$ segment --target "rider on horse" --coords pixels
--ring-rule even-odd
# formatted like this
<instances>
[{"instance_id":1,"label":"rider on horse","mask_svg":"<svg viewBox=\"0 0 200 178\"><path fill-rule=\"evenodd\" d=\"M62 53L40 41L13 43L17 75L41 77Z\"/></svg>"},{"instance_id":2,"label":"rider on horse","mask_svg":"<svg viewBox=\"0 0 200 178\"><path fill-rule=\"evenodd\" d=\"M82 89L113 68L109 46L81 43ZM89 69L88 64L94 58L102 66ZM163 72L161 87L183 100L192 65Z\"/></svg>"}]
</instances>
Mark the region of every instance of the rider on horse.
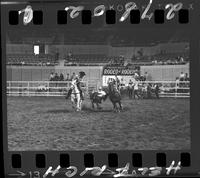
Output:
<instances>
[{"instance_id":1,"label":"rider on horse","mask_svg":"<svg viewBox=\"0 0 200 178\"><path fill-rule=\"evenodd\" d=\"M83 99L83 93L81 87L81 82L84 76L86 75L85 72L81 71L80 73L79 71L79 76L77 76L72 80L71 84L72 84L70 88L66 97L67 100L70 96L72 92L74 85L77 85L78 90L79 88L81 98L83 101L84 97Z\"/></svg>"}]
</instances>

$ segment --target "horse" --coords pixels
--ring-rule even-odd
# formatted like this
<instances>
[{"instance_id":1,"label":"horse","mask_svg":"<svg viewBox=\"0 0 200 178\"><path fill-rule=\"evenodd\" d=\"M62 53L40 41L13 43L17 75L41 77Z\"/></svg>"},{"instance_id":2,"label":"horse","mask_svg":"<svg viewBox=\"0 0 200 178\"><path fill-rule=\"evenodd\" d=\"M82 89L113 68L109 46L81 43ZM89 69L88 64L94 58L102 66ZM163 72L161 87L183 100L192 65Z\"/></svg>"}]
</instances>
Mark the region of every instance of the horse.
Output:
<instances>
[{"instance_id":1,"label":"horse","mask_svg":"<svg viewBox=\"0 0 200 178\"><path fill-rule=\"evenodd\" d=\"M114 111L117 112L119 112L123 110L121 102L121 96L120 91L119 91L114 83L115 82L110 82L108 85L108 89L107 93L109 97L111 102L112 102ZM118 103L119 107L118 109L117 105Z\"/></svg>"},{"instance_id":2,"label":"horse","mask_svg":"<svg viewBox=\"0 0 200 178\"><path fill-rule=\"evenodd\" d=\"M104 102L106 100L108 95L106 94L105 96L101 97L100 97L98 92L96 90L94 93L93 91L90 95L90 98L92 105L93 110L95 107L95 103L97 108L98 109L102 109L100 106L100 105L103 99Z\"/></svg>"},{"instance_id":3,"label":"horse","mask_svg":"<svg viewBox=\"0 0 200 178\"><path fill-rule=\"evenodd\" d=\"M72 108L76 109L76 111L81 111L82 109L82 101L80 91L77 86L76 84L72 84L73 86L72 87L71 100L72 104Z\"/></svg>"}]
</instances>

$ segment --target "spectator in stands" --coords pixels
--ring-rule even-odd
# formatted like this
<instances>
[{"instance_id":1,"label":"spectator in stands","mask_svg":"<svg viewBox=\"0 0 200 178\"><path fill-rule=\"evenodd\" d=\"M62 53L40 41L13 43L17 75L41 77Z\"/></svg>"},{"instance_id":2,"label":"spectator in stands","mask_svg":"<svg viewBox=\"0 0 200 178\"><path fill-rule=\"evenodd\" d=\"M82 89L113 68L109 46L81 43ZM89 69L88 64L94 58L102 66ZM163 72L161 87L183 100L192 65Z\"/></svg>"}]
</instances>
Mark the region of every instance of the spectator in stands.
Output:
<instances>
[{"instance_id":1,"label":"spectator in stands","mask_svg":"<svg viewBox=\"0 0 200 178\"><path fill-rule=\"evenodd\" d=\"M50 77L50 81L54 81L54 77L55 77L53 72L51 72Z\"/></svg>"},{"instance_id":2,"label":"spectator in stands","mask_svg":"<svg viewBox=\"0 0 200 178\"><path fill-rule=\"evenodd\" d=\"M74 72L70 78L70 82L71 81L76 77L76 74Z\"/></svg>"},{"instance_id":3,"label":"spectator in stands","mask_svg":"<svg viewBox=\"0 0 200 178\"><path fill-rule=\"evenodd\" d=\"M189 81L188 73L185 73L185 79L183 80L188 81Z\"/></svg>"},{"instance_id":4,"label":"spectator in stands","mask_svg":"<svg viewBox=\"0 0 200 178\"><path fill-rule=\"evenodd\" d=\"M68 54L68 57L71 58L72 58L72 54L71 50Z\"/></svg>"},{"instance_id":5,"label":"spectator in stands","mask_svg":"<svg viewBox=\"0 0 200 178\"><path fill-rule=\"evenodd\" d=\"M136 71L134 74L134 78L137 80L139 77L139 75Z\"/></svg>"},{"instance_id":6,"label":"spectator in stands","mask_svg":"<svg viewBox=\"0 0 200 178\"><path fill-rule=\"evenodd\" d=\"M181 55L180 57L180 63L184 63L185 62L183 57Z\"/></svg>"},{"instance_id":7,"label":"spectator in stands","mask_svg":"<svg viewBox=\"0 0 200 178\"><path fill-rule=\"evenodd\" d=\"M124 65L125 67L129 65L129 62L126 60L125 59Z\"/></svg>"},{"instance_id":8,"label":"spectator in stands","mask_svg":"<svg viewBox=\"0 0 200 178\"><path fill-rule=\"evenodd\" d=\"M185 77L185 75L182 71L179 78L181 80L179 81L184 81Z\"/></svg>"},{"instance_id":9,"label":"spectator in stands","mask_svg":"<svg viewBox=\"0 0 200 178\"><path fill-rule=\"evenodd\" d=\"M144 77L144 81L147 81L148 79L148 74L149 73L145 72Z\"/></svg>"},{"instance_id":10,"label":"spectator in stands","mask_svg":"<svg viewBox=\"0 0 200 178\"><path fill-rule=\"evenodd\" d=\"M55 73L54 81L55 79L55 81L59 81L59 78L58 73Z\"/></svg>"},{"instance_id":11,"label":"spectator in stands","mask_svg":"<svg viewBox=\"0 0 200 178\"><path fill-rule=\"evenodd\" d=\"M59 81L64 81L64 76L61 72L59 79L61 80Z\"/></svg>"},{"instance_id":12,"label":"spectator in stands","mask_svg":"<svg viewBox=\"0 0 200 178\"><path fill-rule=\"evenodd\" d=\"M124 61L125 61L123 56L120 56L119 62L120 66L124 66Z\"/></svg>"},{"instance_id":13,"label":"spectator in stands","mask_svg":"<svg viewBox=\"0 0 200 178\"><path fill-rule=\"evenodd\" d=\"M154 64L157 64L159 62L156 60L155 59Z\"/></svg>"},{"instance_id":14,"label":"spectator in stands","mask_svg":"<svg viewBox=\"0 0 200 178\"><path fill-rule=\"evenodd\" d=\"M70 81L70 78L69 73L67 73L66 78L65 80L68 81Z\"/></svg>"}]
</instances>

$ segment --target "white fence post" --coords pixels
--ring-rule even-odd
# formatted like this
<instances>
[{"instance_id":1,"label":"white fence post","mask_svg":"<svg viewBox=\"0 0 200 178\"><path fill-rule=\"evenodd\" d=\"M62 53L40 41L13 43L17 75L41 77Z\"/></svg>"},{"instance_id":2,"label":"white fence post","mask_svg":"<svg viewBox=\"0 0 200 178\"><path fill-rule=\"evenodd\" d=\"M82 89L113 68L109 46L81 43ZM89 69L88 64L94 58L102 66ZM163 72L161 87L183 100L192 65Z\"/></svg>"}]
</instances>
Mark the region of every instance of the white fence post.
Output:
<instances>
[{"instance_id":1,"label":"white fence post","mask_svg":"<svg viewBox=\"0 0 200 178\"><path fill-rule=\"evenodd\" d=\"M28 88L27 86L28 90L28 96L30 96L30 82L28 80Z\"/></svg>"},{"instance_id":2,"label":"white fence post","mask_svg":"<svg viewBox=\"0 0 200 178\"><path fill-rule=\"evenodd\" d=\"M177 98L177 94L178 86L178 81L176 81L175 84L175 98Z\"/></svg>"},{"instance_id":3,"label":"white fence post","mask_svg":"<svg viewBox=\"0 0 200 178\"><path fill-rule=\"evenodd\" d=\"M47 88L48 88L47 92L47 96L49 96L50 85L50 81L48 81L47 84Z\"/></svg>"},{"instance_id":4,"label":"white fence post","mask_svg":"<svg viewBox=\"0 0 200 178\"><path fill-rule=\"evenodd\" d=\"M11 84L10 80L8 83L8 90L6 90L9 94L8 95L10 96Z\"/></svg>"}]
</instances>

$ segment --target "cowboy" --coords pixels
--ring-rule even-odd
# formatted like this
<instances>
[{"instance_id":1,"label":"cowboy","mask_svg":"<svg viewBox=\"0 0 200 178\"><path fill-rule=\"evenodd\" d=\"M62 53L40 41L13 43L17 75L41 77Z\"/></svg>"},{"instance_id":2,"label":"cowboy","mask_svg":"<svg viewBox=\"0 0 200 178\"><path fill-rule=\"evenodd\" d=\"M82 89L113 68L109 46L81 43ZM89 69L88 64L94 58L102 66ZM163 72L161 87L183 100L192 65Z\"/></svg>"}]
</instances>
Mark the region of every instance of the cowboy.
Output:
<instances>
[{"instance_id":1,"label":"cowboy","mask_svg":"<svg viewBox=\"0 0 200 178\"><path fill-rule=\"evenodd\" d=\"M99 98L101 104L102 100L103 98L105 101L106 92L101 88L103 87L99 87L97 93L98 93L97 95Z\"/></svg>"},{"instance_id":2,"label":"cowboy","mask_svg":"<svg viewBox=\"0 0 200 178\"><path fill-rule=\"evenodd\" d=\"M137 98L134 96L137 96L138 99L139 97L139 84L137 80L136 80L134 84L133 93L134 99Z\"/></svg>"},{"instance_id":3,"label":"cowboy","mask_svg":"<svg viewBox=\"0 0 200 178\"><path fill-rule=\"evenodd\" d=\"M74 85L77 85L78 90L79 88L81 99L84 100L83 95L81 88L80 84L81 86L81 81L86 74L84 73L86 72L81 72L83 71L79 72L79 76L77 75L74 77L71 83L72 84L70 88L66 97L67 100L71 95Z\"/></svg>"},{"instance_id":4,"label":"cowboy","mask_svg":"<svg viewBox=\"0 0 200 178\"><path fill-rule=\"evenodd\" d=\"M105 96L106 95L105 91L103 91L102 87L99 87L98 92L98 96L101 97Z\"/></svg>"},{"instance_id":5,"label":"cowboy","mask_svg":"<svg viewBox=\"0 0 200 178\"><path fill-rule=\"evenodd\" d=\"M151 99L152 98L151 91L151 84L149 82L147 85L147 99Z\"/></svg>"},{"instance_id":6,"label":"cowboy","mask_svg":"<svg viewBox=\"0 0 200 178\"><path fill-rule=\"evenodd\" d=\"M79 73L79 78L77 79L77 83L76 83L78 88L80 92L81 99L84 100L83 93L81 87L81 82L86 74L84 74L86 73L82 71L80 72Z\"/></svg>"},{"instance_id":7,"label":"cowboy","mask_svg":"<svg viewBox=\"0 0 200 178\"><path fill-rule=\"evenodd\" d=\"M133 90L133 82L130 78L128 85L128 90L129 98L131 99L132 98Z\"/></svg>"},{"instance_id":8,"label":"cowboy","mask_svg":"<svg viewBox=\"0 0 200 178\"><path fill-rule=\"evenodd\" d=\"M157 84L155 84L155 94L157 99L159 99L159 92L160 88L159 90L159 85Z\"/></svg>"}]
</instances>

